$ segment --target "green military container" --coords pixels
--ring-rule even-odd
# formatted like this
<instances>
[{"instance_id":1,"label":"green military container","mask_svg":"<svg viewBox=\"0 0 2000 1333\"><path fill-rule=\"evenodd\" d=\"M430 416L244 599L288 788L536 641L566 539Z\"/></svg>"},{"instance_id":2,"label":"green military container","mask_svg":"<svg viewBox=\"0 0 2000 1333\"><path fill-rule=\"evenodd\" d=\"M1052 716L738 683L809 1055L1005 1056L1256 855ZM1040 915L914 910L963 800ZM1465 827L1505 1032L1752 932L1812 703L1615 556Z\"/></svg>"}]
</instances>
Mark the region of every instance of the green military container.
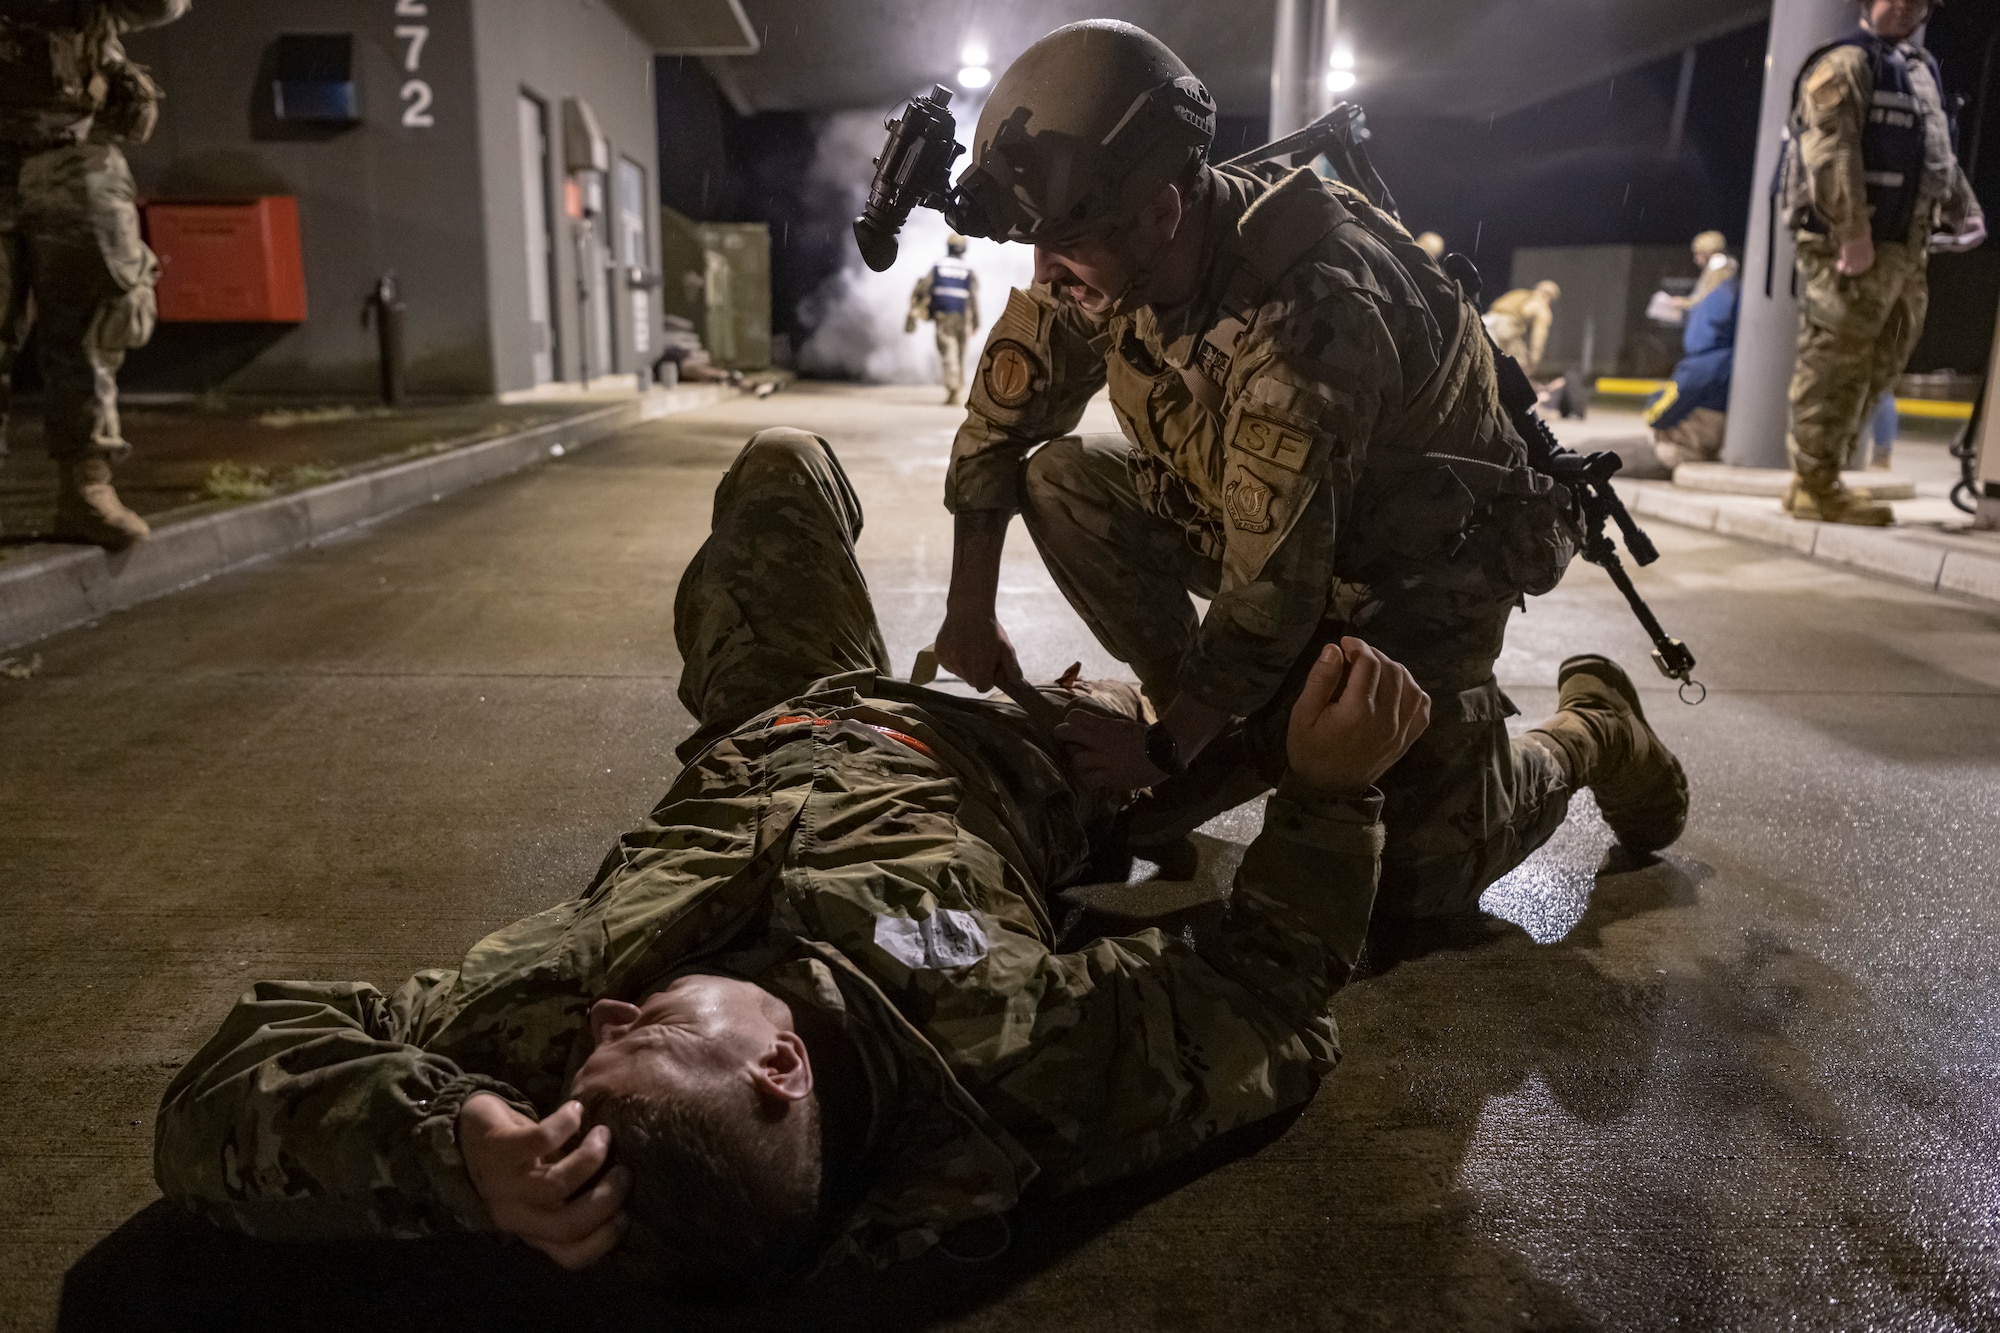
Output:
<instances>
[{"instance_id":1,"label":"green military container","mask_svg":"<svg viewBox=\"0 0 2000 1333\"><path fill-rule=\"evenodd\" d=\"M697 223L671 209L662 209L663 302L667 313L683 316L693 322L714 365L737 370L765 369L770 365L771 321L770 244L768 226L760 223Z\"/></svg>"}]
</instances>

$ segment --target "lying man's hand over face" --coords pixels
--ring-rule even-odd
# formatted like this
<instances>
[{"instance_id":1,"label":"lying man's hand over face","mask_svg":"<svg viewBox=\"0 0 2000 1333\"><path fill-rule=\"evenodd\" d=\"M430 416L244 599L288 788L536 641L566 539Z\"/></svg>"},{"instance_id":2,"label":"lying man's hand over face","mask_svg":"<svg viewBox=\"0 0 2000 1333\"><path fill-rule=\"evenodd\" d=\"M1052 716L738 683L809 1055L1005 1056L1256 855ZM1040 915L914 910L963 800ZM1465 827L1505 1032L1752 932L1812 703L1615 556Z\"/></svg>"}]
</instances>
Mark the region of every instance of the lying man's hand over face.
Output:
<instances>
[{"instance_id":1,"label":"lying man's hand over face","mask_svg":"<svg viewBox=\"0 0 2000 1333\"><path fill-rule=\"evenodd\" d=\"M1322 650L1290 715L1286 747L1290 772L1314 788L1329 795L1356 796L1366 791L1404 754L1429 725L1431 700L1403 666L1351 636Z\"/></svg>"},{"instance_id":2,"label":"lying man's hand over face","mask_svg":"<svg viewBox=\"0 0 2000 1333\"><path fill-rule=\"evenodd\" d=\"M538 1123L491 1093L476 1093L465 1101L457 1120L457 1141L472 1181L498 1229L518 1237L568 1270L581 1270L599 1261L619 1243L628 1223L622 1207L630 1186L630 1172L622 1166L604 1170L610 1152L611 1132L602 1125L594 1127L572 1148L566 1149L583 1125L583 1104L572 1100Z\"/></svg>"}]
</instances>

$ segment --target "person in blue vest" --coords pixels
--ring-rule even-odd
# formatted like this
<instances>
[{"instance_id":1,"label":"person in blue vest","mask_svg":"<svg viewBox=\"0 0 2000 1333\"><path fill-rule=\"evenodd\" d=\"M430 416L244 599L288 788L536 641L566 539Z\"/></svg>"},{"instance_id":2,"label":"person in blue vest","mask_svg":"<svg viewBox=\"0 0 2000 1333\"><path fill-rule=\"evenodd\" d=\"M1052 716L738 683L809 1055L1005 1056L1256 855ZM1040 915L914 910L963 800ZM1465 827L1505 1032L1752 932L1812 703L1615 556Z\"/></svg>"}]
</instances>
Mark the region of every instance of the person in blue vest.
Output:
<instances>
[{"instance_id":1,"label":"person in blue vest","mask_svg":"<svg viewBox=\"0 0 2000 1333\"><path fill-rule=\"evenodd\" d=\"M958 405L963 385L963 366L968 340L980 328L977 276L963 258L967 244L963 237L953 234L947 242L948 256L919 279L912 292L905 333L914 333L919 318L929 319L934 324L946 405Z\"/></svg>"},{"instance_id":2,"label":"person in blue vest","mask_svg":"<svg viewBox=\"0 0 2000 1333\"><path fill-rule=\"evenodd\" d=\"M1655 449L1662 464L1671 469L1684 462L1715 461L1722 448L1732 367L1741 282L1733 275L1696 302L1687 312L1683 340L1684 356L1674 369L1672 380L1649 403L1645 419L1654 432Z\"/></svg>"},{"instance_id":3,"label":"person in blue vest","mask_svg":"<svg viewBox=\"0 0 2000 1333\"><path fill-rule=\"evenodd\" d=\"M1868 409L1893 387L1922 331L1928 300L1926 270L1931 249L1970 251L1987 238L1982 210L1954 154L1954 128L1936 59L1913 40L1931 14L1932 0L1862 0L1862 21L1857 31L1810 54L1794 89L1790 143L1780 181L1779 211L1796 235L1800 318L1788 445L1795 476L1785 507L1798 519L1884 525L1894 518L1888 506L1859 499L1839 479Z\"/></svg>"}]
</instances>

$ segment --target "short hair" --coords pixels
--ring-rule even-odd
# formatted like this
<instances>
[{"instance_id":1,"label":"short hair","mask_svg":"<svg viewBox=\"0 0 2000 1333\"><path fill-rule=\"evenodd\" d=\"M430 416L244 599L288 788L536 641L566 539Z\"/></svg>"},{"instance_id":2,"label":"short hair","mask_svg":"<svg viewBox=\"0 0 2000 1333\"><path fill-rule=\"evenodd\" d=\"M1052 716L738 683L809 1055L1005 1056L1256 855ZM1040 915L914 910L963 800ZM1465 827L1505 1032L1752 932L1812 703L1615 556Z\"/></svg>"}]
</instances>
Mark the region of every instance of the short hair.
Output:
<instances>
[{"instance_id":1,"label":"short hair","mask_svg":"<svg viewBox=\"0 0 2000 1333\"><path fill-rule=\"evenodd\" d=\"M1560 299L1561 295L1561 286L1553 280L1543 280L1535 284L1535 290L1544 294L1548 300L1553 301Z\"/></svg>"},{"instance_id":2,"label":"short hair","mask_svg":"<svg viewBox=\"0 0 2000 1333\"><path fill-rule=\"evenodd\" d=\"M1694 251L1715 254L1726 252L1727 242L1723 233L1718 230L1709 230L1700 233L1693 239L1691 247Z\"/></svg>"},{"instance_id":3,"label":"short hair","mask_svg":"<svg viewBox=\"0 0 2000 1333\"><path fill-rule=\"evenodd\" d=\"M746 1083L723 1083L659 1094L609 1098L592 1108L592 1118L612 1130L613 1159L633 1174L625 1209L665 1247L674 1276L694 1281L735 1279L793 1260L797 1249L813 1233L820 1209L823 1157L816 1095L774 1113ZM770 1133L788 1116L801 1117L795 1133Z\"/></svg>"}]
</instances>

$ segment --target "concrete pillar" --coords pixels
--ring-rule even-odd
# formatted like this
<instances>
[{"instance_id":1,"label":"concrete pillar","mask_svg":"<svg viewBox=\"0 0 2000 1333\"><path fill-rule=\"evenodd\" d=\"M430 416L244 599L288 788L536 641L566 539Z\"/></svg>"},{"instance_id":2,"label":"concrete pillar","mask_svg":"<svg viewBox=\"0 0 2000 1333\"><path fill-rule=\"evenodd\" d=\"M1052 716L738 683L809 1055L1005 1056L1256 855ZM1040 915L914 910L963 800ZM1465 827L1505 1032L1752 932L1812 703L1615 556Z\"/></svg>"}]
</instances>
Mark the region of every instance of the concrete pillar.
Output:
<instances>
[{"instance_id":1,"label":"concrete pillar","mask_svg":"<svg viewBox=\"0 0 2000 1333\"><path fill-rule=\"evenodd\" d=\"M1855 0L1774 0L1765 68L1752 202L1744 247L1743 282L1723 461L1741 466L1785 468L1789 383L1795 359L1797 303L1791 292L1795 255L1789 231L1781 225L1771 245L1771 187L1790 110L1791 88L1810 50L1853 29L1859 19ZM1771 296L1765 297L1766 273L1771 273Z\"/></svg>"},{"instance_id":2,"label":"concrete pillar","mask_svg":"<svg viewBox=\"0 0 2000 1333\"><path fill-rule=\"evenodd\" d=\"M1269 138L1276 139L1304 127L1331 107L1333 99L1326 86L1338 18L1338 0L1276 0L1274 42L1272 63Z\"/></svg>"},{"instance_id":3,"label":"concrete pillar","mask_svg":"<svg viewBox=\"0 0 2000 1333\"><path fill-rule=\"evenodd\" d=\"M1984 530L2000 529L2000 325L1996 325L1995 342L1989 358L1988 374L1983 388L1978 437L1972 442L1979 452L1974 489L1976 508L1973 527Z\"/></svg>"}]
</instances>

